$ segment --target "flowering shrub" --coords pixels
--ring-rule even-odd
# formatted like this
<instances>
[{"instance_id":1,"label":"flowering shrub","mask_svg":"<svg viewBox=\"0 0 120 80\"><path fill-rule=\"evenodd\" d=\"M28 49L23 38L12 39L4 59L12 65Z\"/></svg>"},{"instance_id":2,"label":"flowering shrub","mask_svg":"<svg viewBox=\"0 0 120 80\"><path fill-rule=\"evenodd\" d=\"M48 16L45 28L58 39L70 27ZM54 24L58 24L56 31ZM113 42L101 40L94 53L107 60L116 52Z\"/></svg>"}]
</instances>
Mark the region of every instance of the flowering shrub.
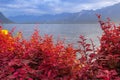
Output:
<instances>
[{"instance_id":1,"label":"flowering shrub","mask_svg":"<svg viewBox=\"0 0 120 80\"><path fill-rule=\"evenodd\" d=\"M51 35L47 35L43 36L43 37L39 35L39 31L35 30L30 39L28 40L24 39L21 32L18 33L17 36L12 36L12 31L10 32L6 31L8 30L3 30L0 26L0 80L120 80L120 30L120 26L117 26L111 22L109 18L107 22L102 21L100 15L98 15L99 23L100 21L101 28L103 31L102 37L100 39L100 47L96 48L92 40L89 40L92 42L88 44L84 36L80 36L80 40L78 42L78 49L74 48L71 44L67 44L67 47L64 42L60 40L55 43ZM81 57L77 60L76 55L78 53L79 53Z\"/></svg>"}]
</instances>

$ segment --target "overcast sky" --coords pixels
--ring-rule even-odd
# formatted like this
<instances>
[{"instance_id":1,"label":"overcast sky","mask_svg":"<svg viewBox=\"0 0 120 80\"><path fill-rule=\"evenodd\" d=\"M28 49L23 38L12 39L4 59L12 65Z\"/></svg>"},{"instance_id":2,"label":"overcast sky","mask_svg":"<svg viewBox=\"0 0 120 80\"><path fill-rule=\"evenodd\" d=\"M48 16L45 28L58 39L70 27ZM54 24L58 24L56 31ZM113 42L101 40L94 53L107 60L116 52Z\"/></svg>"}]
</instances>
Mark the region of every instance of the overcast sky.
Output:
<instances>
[{"instance_id":1,"label":"overcast sky","mask_svg":"<svg viewBox=\"0 0 120 80\"><path fill-rule=\"evenodd\" d=\"M0 12L2 12L5 16L9 17L8 16L25 15L27 14L31 15L35 15L50 14L54 14L66 12L74 13L75 12L80 12L82 10L92 10L99 9L103 7L109 6L120 2L120 0L0 0Z\"/></svg>"}]
</instances>

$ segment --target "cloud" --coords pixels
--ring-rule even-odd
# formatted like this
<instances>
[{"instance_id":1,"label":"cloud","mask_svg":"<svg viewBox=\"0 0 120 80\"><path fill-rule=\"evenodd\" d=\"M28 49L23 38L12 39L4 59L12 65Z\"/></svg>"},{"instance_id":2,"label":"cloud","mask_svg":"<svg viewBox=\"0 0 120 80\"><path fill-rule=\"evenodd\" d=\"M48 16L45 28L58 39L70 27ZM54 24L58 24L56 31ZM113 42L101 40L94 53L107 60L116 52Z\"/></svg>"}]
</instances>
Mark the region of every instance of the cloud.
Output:
<instances>
[{"instance_id":1,"label":"cloud","mask_svg":"<svg viewBox=\"0 0 120 80\"><path fill-rule=\"evenodd\" d=\"M112 0L114 1L108 1L110 2L103 0L99 1L101 2L96 2L96 1L92 3L93 2L89 3L84 3L79 5L79 3L75 5L77 6L73 7L72 11L70 12L76 12L84 9L85 10L92 10L90 9L94 10L99 9L104 7L113 5L120 2L120 0L119 1L117 0L118 1ZM69 9L69 11L70 11L70 10Z\"/></svg>"},{"instance_id":2,"label":"cloud","mask_svg":"<svg viewBox=\"0 0 120 80\"><path fill-rule=\"evenodd\" d=\"M70 13L78 12L82 10L94 10L99 9L104 7L113 5L117 3L120 3L120 0L86 0L86 2L82 0L76 0L74 3L73 0L68 1L68 0L67 1L65 0L66 2L65 1L62 5L62 8L63 12L72 12ZM80 1L81 1L81 2L80 3Z\"/></svg>"},{"instance_id":3,"label":"cloud","mask_svg":"<svg viewBox=\"0 0 120 80\"><path fill-rule=\"evenodd\" d=\"M0 0L0 8L1 12L2 12L7 16L11 16L22 15L27 14L32 15L30 14L35 15L50 14L54 14L58 13L69 12L73 13L76 12L80 12L82 10L89 10L93 9L93 10L102 8L103 7L109 6L120 2L120 0Z\"/></svg>"},{"instance_id":4,"label":"cloud","mask_svg":"<svg viewBox=\"0 0 120 80\"><path fill-rule=\"evenodd\" d=\"M13 0L13 2L5 2L7 3L4 2L0 3L0 9L5 15L10 16L14 16L28 14L45 14L45 12L39 9L41 8L37 7L39 6L41 2L39 1L41 0L29 0L29 3L28 0L14 0L16 1Z\"/></svg>"}]
</instances>

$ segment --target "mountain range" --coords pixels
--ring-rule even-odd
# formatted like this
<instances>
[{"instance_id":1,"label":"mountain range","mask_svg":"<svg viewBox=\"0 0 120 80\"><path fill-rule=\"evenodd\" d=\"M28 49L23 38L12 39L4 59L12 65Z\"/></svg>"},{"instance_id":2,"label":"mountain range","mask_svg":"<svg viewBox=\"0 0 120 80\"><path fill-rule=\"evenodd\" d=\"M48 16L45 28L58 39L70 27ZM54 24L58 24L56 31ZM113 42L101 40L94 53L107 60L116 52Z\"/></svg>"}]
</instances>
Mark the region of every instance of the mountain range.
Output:
<instances>
[{"instance_id":1,"label":"mountain range","mask_svg":"<svg viewBox=\"0 0 120 80\"><path fill-rule=\"evenodd\" d=\"M120 20L120 12L119 7L120 9L120 3L116 4L111 6L105 7L101 9L93 10L83 10L79 12L75 13L68 13L54 14L56 15L48 14L39 16L35 15L37 16L31 15L23 15L11 17L7 17L12 21L18 23L63 23L61 24L65 23L69 23L67 24L72 23L96 23L98 22L97 18L95 14L101 14L104 19L108 17L115 22L119 22ZM1 13L0 15L0 19L2 19L1 17Z\"/></svg>"}]
</instances>

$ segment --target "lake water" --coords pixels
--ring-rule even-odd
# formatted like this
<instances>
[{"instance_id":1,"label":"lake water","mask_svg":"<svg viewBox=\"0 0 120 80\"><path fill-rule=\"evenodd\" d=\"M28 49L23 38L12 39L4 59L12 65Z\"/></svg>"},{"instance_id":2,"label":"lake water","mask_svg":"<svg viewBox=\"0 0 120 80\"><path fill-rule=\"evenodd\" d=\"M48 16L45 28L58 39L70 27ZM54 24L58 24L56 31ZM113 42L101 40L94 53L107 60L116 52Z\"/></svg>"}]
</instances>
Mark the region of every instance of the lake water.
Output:
<instances>
[{"instance_id":1,"label":"lake water","mask_svg":"<svg viewBox=\"0 0 120 80\"><path fill-rule=\"evenodd\" d=\"M14 33L15 34L19 31L23 32L23 34L25 38L29 38L30 36L34 31L35 28L36 30L36 28L40 30L40 34L43 36L45 34L53 35L54 40L59 39L57 38L64 39L65 39L66 44L67 43L71 43L76 44L79 39L79 36L82 35L86 36L86 38L91 39L94 41L97 46L99 46L99 41L97 37L97 36L101 36L102 32L100 28L100 25L98 24L3 24L4 27L2 28L10 30L15 27L16 27Z\"/></svg>"}]
</instances>

